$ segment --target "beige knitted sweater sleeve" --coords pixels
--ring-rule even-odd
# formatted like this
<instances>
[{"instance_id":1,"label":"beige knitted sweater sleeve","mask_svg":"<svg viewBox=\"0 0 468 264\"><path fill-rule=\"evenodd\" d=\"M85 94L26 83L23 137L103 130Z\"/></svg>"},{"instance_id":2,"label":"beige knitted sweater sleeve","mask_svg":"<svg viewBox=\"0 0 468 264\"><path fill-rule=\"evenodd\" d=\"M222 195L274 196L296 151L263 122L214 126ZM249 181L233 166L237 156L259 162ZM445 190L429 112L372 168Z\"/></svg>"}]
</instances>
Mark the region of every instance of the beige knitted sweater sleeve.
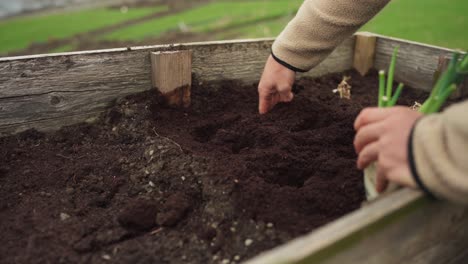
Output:
<instances>
[{"instance_id":1,"label":"beige knitted sweater sleeve","mask_svg":"<svg viewBox=\"0 0 468 264\"><path fill-rule=\"evenodd\" d=\"M305 0L295 17L278 37L274 43L272 49L272 53L276 60L293 70L298 71L308 71L323 60L344 40L349 37L365 23L378 13L390 0Z\"/></svg>"},{"instance_id":2,"label":"beige knitted sweater sleeve","mask_svg":"<svg viewBox=\"0 0 468 264\"><path fill-rule=\"evenodd\" d=\"M430 115L421 119L415 126L412 133L409 144L409 157L412 173L421 188L436 197L450 200L459 203L468 204L468 101L456 104L441 113Z\"/></svg>"}]
</instances>

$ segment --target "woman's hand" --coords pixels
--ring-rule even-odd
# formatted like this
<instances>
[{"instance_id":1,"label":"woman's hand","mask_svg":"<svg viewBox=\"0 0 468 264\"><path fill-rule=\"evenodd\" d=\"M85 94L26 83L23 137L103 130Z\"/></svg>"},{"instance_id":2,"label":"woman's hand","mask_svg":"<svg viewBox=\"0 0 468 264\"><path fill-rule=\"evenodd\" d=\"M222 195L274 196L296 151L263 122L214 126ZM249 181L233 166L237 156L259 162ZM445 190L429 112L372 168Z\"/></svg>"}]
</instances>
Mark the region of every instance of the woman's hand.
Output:
<instances>
[{"instance_id":1,"label":"woman's hand","mask_svg":"<svg viewBox=\"0 0 468 264\"><path fill-rule=\"evenodd\" d=\"M292 92L292 88L295 80L296 73L293 71L280 64L270 55L267 61L258 87L259 99L259 113L264 114L271 110L277 103L282 102L290 102L294 96Z\"/></svg>"},{"instance_id":2,"label":"woman's hand","mask_svg":"<svg viewBox=\"0 0 468 264\"><path fill-rule=\"evenodd\" d=\"M359 156L357 162L357 167L362 170L373 162L377 162L377 192L383 192L386 188L389 181L394 182L400 185L415 188L416 184L411 174L408 161L408 142L411 131L415 123L423 114L412 110L406 107L392 107L390 108L367 108L361 111L354 124L354 127L357 132L354 141L354 145L356 152Z\"/></svg>"}]
</instances>

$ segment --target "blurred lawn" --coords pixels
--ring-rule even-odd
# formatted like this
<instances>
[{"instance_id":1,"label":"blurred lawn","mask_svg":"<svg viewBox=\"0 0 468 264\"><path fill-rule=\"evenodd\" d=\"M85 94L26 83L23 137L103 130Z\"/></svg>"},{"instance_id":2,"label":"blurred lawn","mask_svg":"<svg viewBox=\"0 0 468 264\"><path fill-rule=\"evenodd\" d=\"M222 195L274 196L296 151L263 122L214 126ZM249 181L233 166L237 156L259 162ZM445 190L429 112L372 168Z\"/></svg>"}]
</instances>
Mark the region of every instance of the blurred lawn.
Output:
<instances>
[{"instance_id":1,"label":"blurred lawn","mask_svg":"<svg viewBox=\"0 0 468 264\"><path fill-rule=\"evenodd\" d=\"M387 7L359 31L367 31L390 36L446 47L467 50L468 48L468 0L450 0L445 2L438 0L394 0L389 3ZM283 30L289 19L285 18L261 23L236 29L241 35L240 37L250 38L276 36ZM235 32L224 32L218 37L232 36Z\"/></svg>"},{"instance_id":2,"label":"blurred lawn","mask_svg":"<svg viewBox=\"0 0 468 264\"><path fill-rule=\"evenodd\" d=\"M152 37L157 37L166 32L184 27L193 33L216 31L215 39L271 37L277 36L293 16L294 12L303 1L275 1L265 1L219 2L188 11L144 23L113 32L102 37L107 40L140 40ZM451 48L468 49L468 35L466 31L468 27L468 17L466 13L468 6L468 0L450 0L445 2L438 0L393 0L386 8L371 21L360 30L368 31L390 36L442 46Z\"/></svg>"},{"instance_id":3,"label":"blurred lawn","mask_svg":"<svg viewBox=\"0 0 468 264\"><path fill-rule=\"evenodd\" d=\"M303 1L299 0L269 0L241 1L228 0L215 2L189 10L122 28L99 37L97 40L138 41L157 38L171 31L178 32L183 31L206 34L208 39L219 39L273 37L278 35L293 16ZM468 49L468 36L467 32L468 24L468 0L393 0L384 10L360 30L452 48ZM0 22L0 54L7 52L24 49L33 42L44 42L51 38L60 39L140 17L167 9L167 7L158 7L154 8L140 8L130 9L128 13L123 14L118 10L99 9L45 16L24 17ZM74 44L68 44L53 50L53 52L70 51L74 49Z\"/></svg>"},{"instance_id":4,"label":"blurred lawn","mask_svg":"<svg viewBox=\"0 0 468 264\"><path fill-rule=\"evenodd\" d=\"M468 0L449 0L445 1L437 0L392 0L382 12L366 25L361 30L405 39L427 43L451 48L468 49Z\"/></svg>"},{"instance_id":5,"label":"blurred lawn","mask_svg":"<svg viewBox=\"0 0 468 264\"><path fill-rule=\"evenodd\" d=\"M184 27L191 32L209 32L215 30L221 30L227 27L232 27L241 24L258 22L264 19L271 19L294 14L302 2L301 0L273 0L268 1L238 1L213 3L187 11L139 24L115 31L103 37L105 40L140 40L151 37L156 37L168 31L175 30L179 30Z\"/></svg>"},{"instance_id":6,"label":"blurred lawn","mask_svg":"<svg viewBox=\"0 0 468 264\"><path fill-rule=\"evenodd\" d=\"M60 39L70 37L77 34L86 32L125 21L137 18L168 9L164 6L149 8L130 8L126 14L117 9L109 9L101 8L93 10L87 10L40 16L22 17L12 19L4 21L0 21L0 54L3 53L24 49L34 42L45 42L50 39Z\"/></svg>"}]
</instances>

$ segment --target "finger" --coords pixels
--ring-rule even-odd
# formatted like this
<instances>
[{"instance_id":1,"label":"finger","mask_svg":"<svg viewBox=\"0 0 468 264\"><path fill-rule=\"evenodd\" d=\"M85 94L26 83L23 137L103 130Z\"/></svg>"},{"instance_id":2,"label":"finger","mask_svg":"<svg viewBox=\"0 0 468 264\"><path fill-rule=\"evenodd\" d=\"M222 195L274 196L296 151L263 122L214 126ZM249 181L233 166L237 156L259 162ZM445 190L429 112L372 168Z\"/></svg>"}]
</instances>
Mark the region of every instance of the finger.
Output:
<instances>
[{"instance_id":1,"label":"finger","mask_svg":"<svg viewBox=\"0 0 468 264\"><path fill-rule=\"evenodd\" d=\"M357 162L357 167L362 170L363 169L369 166L370 164L378 159L379 147L378 149L379 146L377 142L372 142L374 143L369 144L365 147L363 149L360 153Z\"/></svg>"},{"instance_id":2,"label":"finger","mask_svg":"<svg viewBox=\"0 0 468 264\"><path fill-rule=\"evenodd\" d=\"M377 163L377 167L376 184L376 189L378 193L382 193L383 192L387 189L388 183L388 181L385 176L385 171L378 166L378 164Z\"/></svg>"},{"instance_id":3,"label":"finger","mask_svg":"<svg viewBox=\"0 0 468 264\"><path fill-rule=\"evenodd\" d=\"M406 187L416 188L417 186L416 181L415 183L414 177L412 177L410 170L408 166L399 166L399 167L387 173L387 178L390 182L394 182L399 185L408 186Z\"/></svg>"},{"instance_id":4,"label":"finger","mask_svg":"<svg viewBox=\"0 0 468 264\"><path fill-rule=\"evenodd\" d=\"M283 102L291 102L293 100L294 96L295 95L291 92L284 92L280 94L280 101Z\"/></svg>"},{"instance_id":5,"label":"finger","mask_svg":"<svg viewBox=\"0 0 468 264\"><path fill-rule=\"evenodd\" d=\"M377 141L384 131L383 128L383 124L384 123L380 122L378 123L374 123L363 127L358 130L354 140L354 145L356 152L356 153L360 153L365 146L373 142Z\"/></svg>"},{"instance_id":6,"label":"finger","mask_svg":"<svg viewBox=\"0 0 468 264\"><path fill-rule=\"evenodd\" d=\"M272 106L270 105L272 104L271 99L271 95L265 95L260 93L259 96L259 113L261 114L265 114L270 110Z\"/></svg>"},{"instance_id":7,"label":"finger","mask_svg":"<svg viewBox=\"0 0 468 264\"><path fill-rule=\"evenodd\" d=\"M371 108L366 108L360 112L354 123L354 127L356 131L360 129L360 128L369 124L377 122L383 120L388 117L392 115L392 111L394 111L390 108L379 108L373 107Z\"/></svg>"},{"instance_id":8,"label":"finger","mask_svg":"<svg viewBox=\"0 0 468 264\"><path fill-rule=\"evenodd\" d=\"M271 99L270 110L277 104L280 102L280 95L279 93L275 93L271 95Z\"/></svg>"}]
</instances>

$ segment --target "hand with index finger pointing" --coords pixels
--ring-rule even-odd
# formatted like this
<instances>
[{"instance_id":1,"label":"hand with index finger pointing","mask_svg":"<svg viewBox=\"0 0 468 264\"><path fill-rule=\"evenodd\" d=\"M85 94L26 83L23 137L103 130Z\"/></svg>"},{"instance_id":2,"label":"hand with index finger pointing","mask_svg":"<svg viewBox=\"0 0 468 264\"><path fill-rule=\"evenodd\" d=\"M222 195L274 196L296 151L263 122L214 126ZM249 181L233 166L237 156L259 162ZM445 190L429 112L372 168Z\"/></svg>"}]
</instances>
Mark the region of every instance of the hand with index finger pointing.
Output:
<instances>
[{"instance_id":1,"label":"hand with index finger pointing","mask_svg":"<svg viewBox=\"0 0 468 264\"><path fill-rule=\"evenodd\" d=\"M259 114L265 114L271 110L275 105L281 102L289 102L293 100L294 96L292 92L292 88L295 80L296 73L293 71L280 64L270 55L268 59L258 87L259 99Z\"/></svg>"}]
</instances>

